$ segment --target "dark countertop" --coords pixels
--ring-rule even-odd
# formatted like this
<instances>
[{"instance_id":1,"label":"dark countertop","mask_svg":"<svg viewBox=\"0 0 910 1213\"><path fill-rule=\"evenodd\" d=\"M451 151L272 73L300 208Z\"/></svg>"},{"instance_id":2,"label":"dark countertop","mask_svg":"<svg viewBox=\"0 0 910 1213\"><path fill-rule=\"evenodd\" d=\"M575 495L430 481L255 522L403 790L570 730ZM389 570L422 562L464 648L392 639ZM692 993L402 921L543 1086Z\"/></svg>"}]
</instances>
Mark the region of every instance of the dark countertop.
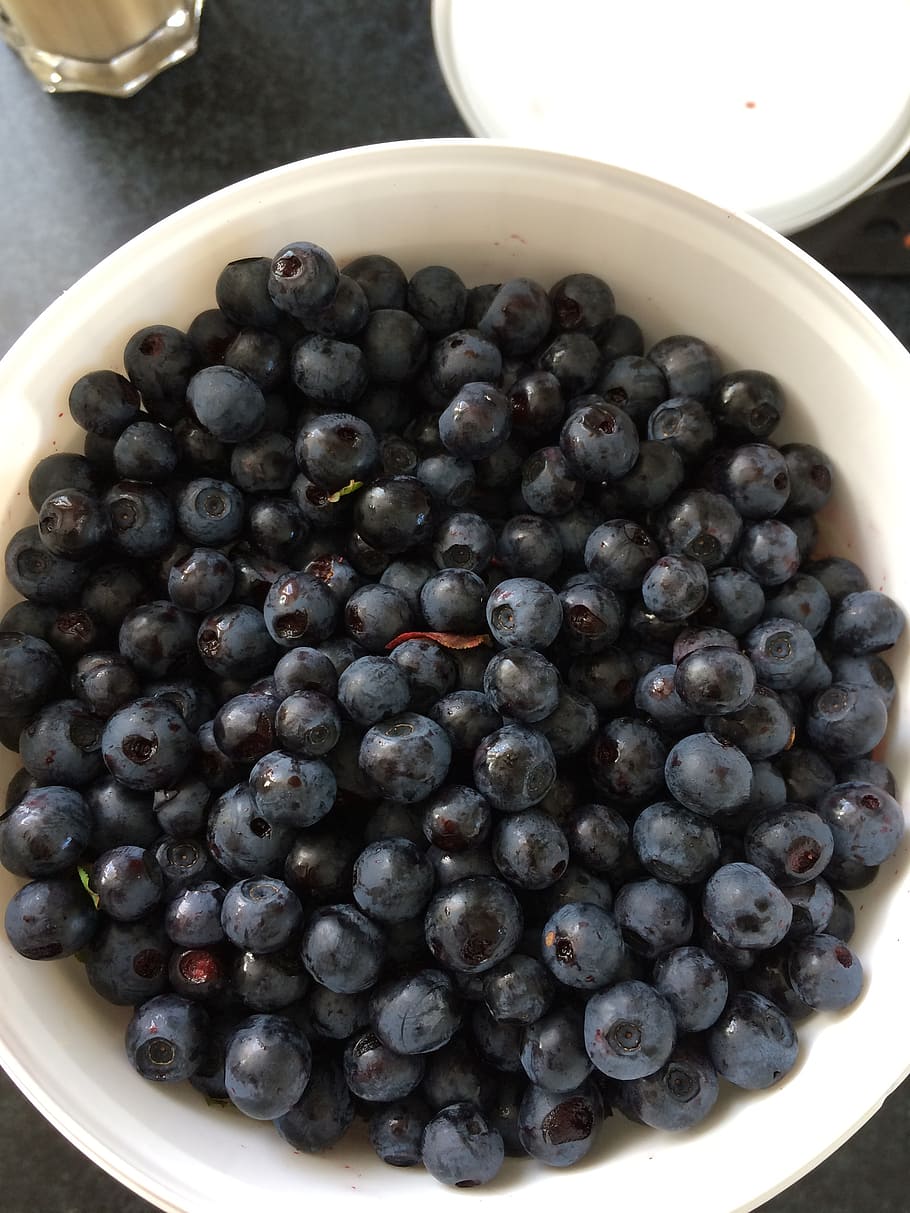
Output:
<instances>
[{"instance_id":1,"label":"dark countertop","mask_svg":"<svg viewBox=\"0 0 910 1213\"><path fill-rule=\"evenodd\" d=\"M0 209L0 355L53 299L108 253L158 219L217 188L283 163L343 147L407 138L459 136L467 133L437 69L425 5L396 0L212 0L204 13L200 54L159 77L128 102L82 94L45 96L13 54L0 44L0 170L5 204ZM0 1208L9 1213L148 1213L150 1207L97 1169L47 1125L0 1072ZM910 345L910 277L910 252L902 237L910 226L910 207L898 190L867 197L797 240L852 285L904 342ZM880 1213L905 1213L910 1206L906 1183L906 1143L910 1138L910 1084L905 1084L863 1130L814 1172L763 1208L763 1213L798 1213L812 1207L838 1213L873 1207Z\"/></svg>"}]
</instances>

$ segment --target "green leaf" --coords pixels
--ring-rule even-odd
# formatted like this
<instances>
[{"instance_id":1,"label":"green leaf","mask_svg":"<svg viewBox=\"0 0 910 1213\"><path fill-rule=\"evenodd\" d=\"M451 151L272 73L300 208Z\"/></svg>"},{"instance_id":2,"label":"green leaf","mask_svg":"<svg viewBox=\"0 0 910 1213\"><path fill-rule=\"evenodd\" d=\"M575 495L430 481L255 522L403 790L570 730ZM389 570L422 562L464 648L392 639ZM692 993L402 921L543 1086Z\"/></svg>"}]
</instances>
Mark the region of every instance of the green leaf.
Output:
<instances>
[{"instance_id":1,"label":"green leaf","mask_svg":"<svg viewBox=\"0 0 910 1213\"><path fill-rule=\"evenodd\" d=\"M335 492L329 495L327 499L329 502L336 503L344 497L353 493L363 487L363 482L352 479L348 484Z\"/></svg>"},{"instance_id":2,"label":"green leaf","mask_svg":"<svg viewBox=\"0 0 910 1213\"><path fill-rule=\"evenodd\" d=\"M92 899L96 909L99 903L99 898L90 885L91 874L89 868L79 864L78 871L79 878L83 886Z\"/></svg>"}]
</instances>

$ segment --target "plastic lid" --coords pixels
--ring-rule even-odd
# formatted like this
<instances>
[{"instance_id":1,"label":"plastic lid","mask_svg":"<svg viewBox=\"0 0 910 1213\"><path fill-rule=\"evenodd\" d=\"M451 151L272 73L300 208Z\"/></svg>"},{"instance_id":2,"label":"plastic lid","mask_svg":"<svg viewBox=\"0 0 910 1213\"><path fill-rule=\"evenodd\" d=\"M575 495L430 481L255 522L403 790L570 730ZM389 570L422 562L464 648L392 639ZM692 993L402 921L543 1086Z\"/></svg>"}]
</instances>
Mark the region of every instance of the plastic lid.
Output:
<instances>
[{"instance_id":1,"label":"plastic lid","mask_svg":"<svg viewBox=\"0 0 910 1213\"><path fill-rule=\"evenodd\" d=\"M584 155L660 178L735 210L746 211L784 233L794 232L834 212L883 176L910 150L910 77L906 53L910 42L910 4L903 0L773 0L565 0L433 0L433 27L444 79L473 134Z\"/></svg>"}]
</instances>

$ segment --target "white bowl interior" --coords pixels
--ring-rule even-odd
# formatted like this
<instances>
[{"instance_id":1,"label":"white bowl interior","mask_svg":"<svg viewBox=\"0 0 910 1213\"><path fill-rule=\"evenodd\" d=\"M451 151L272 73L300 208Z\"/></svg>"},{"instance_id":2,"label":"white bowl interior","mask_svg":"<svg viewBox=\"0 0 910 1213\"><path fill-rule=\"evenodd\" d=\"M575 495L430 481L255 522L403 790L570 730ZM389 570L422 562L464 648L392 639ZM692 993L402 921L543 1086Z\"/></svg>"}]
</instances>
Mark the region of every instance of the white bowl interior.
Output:
<instances>
[{"instance_id":1,"label":"white bowl interior","mask_svg":"<svg viewBox=\"0 0 910 1213\"><path fill-rule=\"evenodd\" d=\"M92 367L120 368L124 342L135 329L157 320L183 326L212 302L215 277L226 260L273 252L285 239L312 239L328 247L340 262L371 250L391 254L410 272L429 262L449 262L472 284L526 273L548 284L569 271L601 273L615 288L619 308L639 318L650 341L681 330L701 335L715 346L728 369L758 366L779 376L791 405L782 436L816 442L832 456L839 474L835 499L825 516L824 543L861 563L873 584L910 606L910 565L904 558L910 357L869 311L823 270L770 231L662 184L594 162L473 141L389 145L339 153L264 174L214 195L156 226L105 261L44 313L0 365L0 384L9 444L0 451L0 502L6 534L32 520L25 482L35 461L55 449L80 449L66 403L70 383ZM282 1200L331 1198L337 1210L392 1197L401 1213L418 1212L424 1200L522 1202L529 1199L599 1199L607 1175L612 1202L723 1213L750 1209L812 1167L857 1128L910 1070L910 1034L902 1029L910 982L908 846L904 845L871 888L853 898L860 912L855 944L868 973L868 989L850 1014L818 1016L801 1028L802 1056L796 1071L779 1088L755 1096L729 1092L702 1130L678 1137L609 1120L594 1158L566 1172L510 1161L498 1182L471 1197L440 1187L422 1171L398 1172L379 1163L359 1135L317 1158L295 1154L267 1126L207 1105L191 1090L162 1090L137 1078L122 1056L122 1032L129 1015L94 998L75 959L50 965L26 962L0 937L0 1062L37 1107L87 1154L148 1199L175 1213L236 1213ZM886 753L901 787L908 783L908 715L896 710ZM890 657L901 685L906 678L906 644ZM4 904L18 883L0 872ZM16 770L15 756L3 754L4 777ZM15 598L4 586L2 609Z\"/></svg>"}]
</instances>

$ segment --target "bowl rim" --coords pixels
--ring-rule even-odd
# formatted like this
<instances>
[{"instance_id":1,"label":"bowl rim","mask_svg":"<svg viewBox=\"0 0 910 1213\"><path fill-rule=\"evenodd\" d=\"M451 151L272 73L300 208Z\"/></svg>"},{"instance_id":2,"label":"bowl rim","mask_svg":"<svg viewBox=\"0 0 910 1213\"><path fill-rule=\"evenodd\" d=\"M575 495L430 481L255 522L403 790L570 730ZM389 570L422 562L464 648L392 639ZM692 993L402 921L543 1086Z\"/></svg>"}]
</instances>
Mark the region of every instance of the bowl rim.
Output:
<instances>
[{"instance_id":1,"label":"bowl rim","mask_svg":"<svg viewBox=\"0 0 910 1213\"><path fill-rule=\"evenodd\" d=\"M230 184L170 214L114 250L47 307L21 335L0 362L0 389L12 382L41 355L41 346L53 337L57 323L100 287L111 289L112 281L134 272L137 258L154 262L158 242L180 234L182 244L196 243L208 217L229 205L243 210L268 183L303 181L326 165L377 161L394 155L416 160L430 151L445 154L450 150L480 160L510 158L515 165L547 163L596 175L607 187L611 180L631 183L638 191L653 193L709 221L736 225L742 237L791 267L796 261L827 290L830 299L855 323L860 323L878 355L910 384L910 354L880 318L837 277L785 237L754 217L733 211L659 179L585 157L528 147L505 140L459 138L392 141L330 152L279 166ZM52 1097L11 1049L0 1024L0 1064L20 1091L51 1124L80 1151L131 1190L169 1213L185 1213L188 1207L174 1202L163 1188L150 1186L143 1172L124 1159ZM823 1150L804 1161L804 1165L736 1209L744 1213L791 1185L830 1155L877 1112L888 1095L910 1075L910 1043L904 1061L870 1106ZM524 1197L522 1186L504 1192L490 1192L486 1199Z\"/></svg>"}]
</instances>

